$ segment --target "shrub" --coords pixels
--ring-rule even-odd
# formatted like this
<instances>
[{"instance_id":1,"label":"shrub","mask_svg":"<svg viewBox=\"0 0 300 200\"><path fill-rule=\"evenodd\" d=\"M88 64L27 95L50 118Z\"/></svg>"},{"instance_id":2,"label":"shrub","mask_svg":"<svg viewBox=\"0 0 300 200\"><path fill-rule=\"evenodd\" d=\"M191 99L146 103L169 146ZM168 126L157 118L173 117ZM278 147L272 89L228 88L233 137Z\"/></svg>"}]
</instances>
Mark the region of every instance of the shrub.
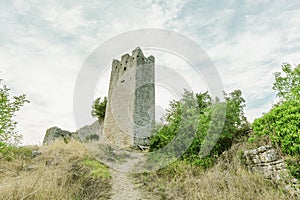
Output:
<instances>
[{"instance_id":1,"label":"shrub","mask_svg":"<svg viewBox=\"0 0 300 200\"><path fill-rule=\"evenodd\" d=\"M153 134L150 140L150 151L157 151L162 148L166 148L167 151L176 157L180 156L183 159L187 161L206 168L211 166L217 156L230 147L236 137L239 137L245 131L249 124L244 116L243 110L245 101L241 96L241 90L237 90L233 92L225 95L226 102L222 103L212 99L207 92L201 93L195 95L189 91L185 91L181 100L171 102L166 114L166 124L158 126L161 127L157 133ZM204 142L209 149L211 141L214 145L207 157L203 158L200 154L201 149ZM219 118L221 114L218 109L223 109L225 105L226 113L224 127L222 122ZM219 139L214 146L215 140L214 130L219 128L222 128L222 129ZM206 138L209 128L212 123L212 130L211 132L212 138ZM212 119L212 112L216 115ZM184 153L182 157L179 153Z\"/></svg>"},{"instance_id":2,"label":"shrub","mask_svg":"<svg viewBox=\"0 0 300 200\"><path fill-rule=\"evenodd\" d=\"M252 125L254 132L260 136L265 135L269 135L274 143L278 144L281 148L284 153L291 155L296 155L300 154L300 128L299 130L300 124L300 101L289 100L282 103L274 107L267 113L262 117L254 121Z\"/></svg>"},{"instance_id":3,"label":"shrub","mask_svg":"<svg viewBox=\"0 0 300 200\"><path fill-rule=\"evenodd\" d=\"M32 154L32 149L30 148L25 147L21 147L9 146L5 145L1 147L0 148L0 159L4 159L8 161L12 161L16 159L20 159L25 160L30 159Z\"/></svg>"}]
</instances>

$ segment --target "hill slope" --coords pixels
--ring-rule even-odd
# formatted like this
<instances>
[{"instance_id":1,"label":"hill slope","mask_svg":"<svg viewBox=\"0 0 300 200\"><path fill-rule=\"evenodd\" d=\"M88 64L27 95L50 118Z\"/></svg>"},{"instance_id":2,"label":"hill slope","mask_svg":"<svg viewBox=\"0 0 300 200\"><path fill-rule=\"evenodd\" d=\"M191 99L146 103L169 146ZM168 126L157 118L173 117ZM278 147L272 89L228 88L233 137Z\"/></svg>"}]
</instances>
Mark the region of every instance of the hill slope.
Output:
<instances>
[{"instance_id":1,"label":"hill slope","mask_svg":"<svg viewBox=\"0 0 300 200\"><path fill-rule=\"evenodd\" d=\"M84 146L80 142L74 141L70 141L67 145L62 141L57 141L52 144L47 146L38 147L22 148L6 151L10 153L0 155L0 199L75 199L108 199L110 195L111 189L110 183L111 179L108 169L90 156Z\"/></svg>"}]
</instances>

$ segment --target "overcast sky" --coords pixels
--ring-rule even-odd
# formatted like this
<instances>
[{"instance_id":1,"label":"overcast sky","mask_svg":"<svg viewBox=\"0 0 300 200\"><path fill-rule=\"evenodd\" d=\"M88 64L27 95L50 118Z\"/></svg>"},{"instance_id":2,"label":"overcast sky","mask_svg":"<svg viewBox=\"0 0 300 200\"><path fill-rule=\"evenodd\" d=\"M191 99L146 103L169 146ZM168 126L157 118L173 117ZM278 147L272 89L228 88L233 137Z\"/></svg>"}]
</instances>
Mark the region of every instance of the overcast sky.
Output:
<instances>
[{"instance_id":1,"label":"overcast sky","mask_svg":"<svg viewBox=\"0 0 300 200\"><path fill-rule=\"evenodd\" d=\"M228 0L224 1L198 0L180 0L164 1L142 0L117 1L95 0L53 0L49 1L27 0L0 0L0 72L5 84L10 87L13 94L26 93L31 103L25 106L18 114L18 129L23 136L25 144L31 143L40 144L47 128L54 126L73 131L77 128L74 122L73 111L73 94L76 78L83 63L94 49L109 38L123 32L141 28L163 28L181 33L198 43L206 52L215 64L223 82L225 91L229 92L235 89L241 89L247 105L245 112L249 120L251 121L270 109L276 94L272 91L273 73L281 70L281 63L286 62L293 64L300 64L300 4L298 0L255 0ZM159 54L156 61L165 64L172 65L172 59L159 60Z\"/></svg>"}]
</instances>

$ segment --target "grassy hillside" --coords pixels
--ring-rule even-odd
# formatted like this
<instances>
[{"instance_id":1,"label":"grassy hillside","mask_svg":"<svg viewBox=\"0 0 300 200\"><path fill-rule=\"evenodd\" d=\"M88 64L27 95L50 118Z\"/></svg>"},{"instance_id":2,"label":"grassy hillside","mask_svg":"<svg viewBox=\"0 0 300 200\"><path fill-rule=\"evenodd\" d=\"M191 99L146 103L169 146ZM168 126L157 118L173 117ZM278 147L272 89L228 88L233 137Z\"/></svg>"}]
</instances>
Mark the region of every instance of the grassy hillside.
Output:
<instances>
[{"instance_id":1,"label":"grassy hillside","mask_svg":"<svg viewBox=\"0 0 300 200\"><path fill-rule=\"evenodd\" d=\"M249 172L244 165L241 155L242 151L252 145L242 142L232 146L232 148L219 157L217 163L211 168L205 169L191 165L184 161L178 161L167 167L160 170L149 173L135 175L136 181L143 184L148 191L157 195L162 199L171 200L175 199L208 200L226 199L235 200L262 200L260 199L269 200L280 199L284 200L291 199L298 199L285 190L284 189L286 183L284 181L280 182L274 182L265 178L259 174Z\"/></svg>"},{"instance_id":2,"label":"grassy hillside","mask_svg":"<svg viewBox=\"0 0 300 200\"><path fill-rule=\"evenodd\" d=\"M0 199L61 199L108 199L111 190L110 179L110 175L106 167L91 157L85 148L80 142L70 141L67 145L62 141L58 141L48 146L39 147L27 147L6 149L2 149L0 155Z\"/></svg>"},{"instance_id":3,"label":"grassy hillside","mask_svg":"<svg viewBox=\"0 0 300 200\"><path fill-rule=\"evenodd\" d=\"M101 199L111 199L112 195L112 183L111 176L108 169L102 164L91 157L84 146L80 142L72 141L66 144L62 141L57 141L47 146L39 147L24 147L18 148L2 149L0 155L0 199ZM156 199L241 199L257 200L260 199L297 199L284 190L285 182L276 183L266 179L261 175L249 172L246 168L241 157L243 150L250 148L255 147L253 143L239 142L223 153L217 160L215 165L211 168L205 169L192 165L186 161L180 160L162 169L148 173L134 175L134 179L136 183L130 190L132 194L138 191L144 196L150 193ZM121 185L121 190L128 191L127 185Z\"/></svg>"}]
</instances>

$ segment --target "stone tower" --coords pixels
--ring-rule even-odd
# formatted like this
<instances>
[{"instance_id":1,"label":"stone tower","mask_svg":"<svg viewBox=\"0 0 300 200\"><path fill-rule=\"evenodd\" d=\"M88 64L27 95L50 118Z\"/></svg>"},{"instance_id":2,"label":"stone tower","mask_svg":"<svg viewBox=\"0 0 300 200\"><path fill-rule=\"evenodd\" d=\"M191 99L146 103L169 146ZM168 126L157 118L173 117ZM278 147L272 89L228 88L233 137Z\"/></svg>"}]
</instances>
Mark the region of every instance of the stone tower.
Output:
<instances>
[{"instance_id":1,"label":"stone tower","mask_svg":"<svg viewBox=\"0 0 300 200\"><path fill-rule=\"evenodd\" d=\"M112 65L106 113L104 121L103 133L110 142L121 147L124 147L140 145L147 145L149 142L149 137L154 126L155 118L155 60L153 56L145 57L139 47L132 51L132 55L126 54L121 57L121 61L117 60L113 60Z\"/></svg>"}]
</instances>

